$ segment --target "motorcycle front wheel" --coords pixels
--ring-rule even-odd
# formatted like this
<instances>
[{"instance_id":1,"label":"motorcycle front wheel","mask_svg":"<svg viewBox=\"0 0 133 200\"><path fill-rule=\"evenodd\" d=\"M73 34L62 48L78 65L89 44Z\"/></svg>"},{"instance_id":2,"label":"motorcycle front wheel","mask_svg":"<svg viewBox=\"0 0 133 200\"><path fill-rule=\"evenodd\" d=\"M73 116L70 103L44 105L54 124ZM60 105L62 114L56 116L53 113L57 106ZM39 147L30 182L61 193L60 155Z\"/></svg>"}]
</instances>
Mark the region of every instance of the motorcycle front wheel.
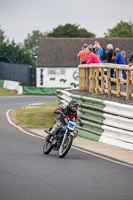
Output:
<instances>
[{"instance_id":1,"label":"motorcycle front wheel","mask_svg":"<svg viewBox=\"0 0 133 200\"><path fill-rule=\"evenodd\" d=\"M58 154L59 158L62 158L67 154L71 147L73 140L73 136L69 134L70 135L64 135L65 138L63 138L62 142L58 151Z\"/></svg>"},{"instance_id":2,"label":"motorcycle front wheel","mask_svg":"<svg viewBox=\"0 0 133 200\"><path fill-rule=\"evenodd\" d=\"M43 148L43 153L45 154L49 154L53 148L52 143L52 138L54 137L51 137L49 142L45 140Z\"/></svg>"}]
</instances>

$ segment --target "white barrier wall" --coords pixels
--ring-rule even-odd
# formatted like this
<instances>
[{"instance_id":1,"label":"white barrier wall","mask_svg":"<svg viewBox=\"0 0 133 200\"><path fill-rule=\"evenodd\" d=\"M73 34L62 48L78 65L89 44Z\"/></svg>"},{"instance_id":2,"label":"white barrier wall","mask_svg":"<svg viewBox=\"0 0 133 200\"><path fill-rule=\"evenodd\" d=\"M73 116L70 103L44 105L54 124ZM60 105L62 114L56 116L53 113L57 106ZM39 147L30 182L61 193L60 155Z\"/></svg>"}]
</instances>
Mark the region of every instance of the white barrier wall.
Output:
<instances>
[{"instance_id":1,"label":"white barrier wall","mask_svg":"<svg viewBox=\"0 0 133 200\"><path fill-rule=\"evenodd\" d=\"M12 90L18 90L19 84L19 82L11 81L9 81L5 80L4 83L3 88L9 89Z\"/></svg>"}]
</instances>

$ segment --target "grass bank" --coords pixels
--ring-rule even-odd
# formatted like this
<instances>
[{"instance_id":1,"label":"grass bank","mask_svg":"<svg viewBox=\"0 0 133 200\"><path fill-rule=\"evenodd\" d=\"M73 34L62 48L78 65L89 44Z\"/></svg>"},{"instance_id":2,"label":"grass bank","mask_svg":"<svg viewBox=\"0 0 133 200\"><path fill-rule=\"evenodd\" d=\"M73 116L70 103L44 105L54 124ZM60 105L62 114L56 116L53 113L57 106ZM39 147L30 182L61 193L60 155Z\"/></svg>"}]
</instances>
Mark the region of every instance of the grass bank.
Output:
<instances>
[{"instance_id":1,"label":"grass bank","mask_svg":"<svg viewBox=\"0 0 133 200\"><path fill-rule=\"evenodd\" d=\"M0 96L17 96L17 91L7 89L3 88L0 87Z\"/></svg>"},{"instance_id":2,"label":"grass bank","mask_svg":"<svg viewBox=\"0 0 133 200\"><path fill-rule=\"evenodd\" d=\"M13 122L18 125L22 127L33 128L51 128L49 127L53 126L54 122L58 115L54 114L54 110L58 107L59 107L59 103L58 102L54 102L52 103L48 103L36 106L36 104L34 109L32 105L32 108L21 109L15 110L11 117L13 118Z\"/></svg>"}]
</instances>

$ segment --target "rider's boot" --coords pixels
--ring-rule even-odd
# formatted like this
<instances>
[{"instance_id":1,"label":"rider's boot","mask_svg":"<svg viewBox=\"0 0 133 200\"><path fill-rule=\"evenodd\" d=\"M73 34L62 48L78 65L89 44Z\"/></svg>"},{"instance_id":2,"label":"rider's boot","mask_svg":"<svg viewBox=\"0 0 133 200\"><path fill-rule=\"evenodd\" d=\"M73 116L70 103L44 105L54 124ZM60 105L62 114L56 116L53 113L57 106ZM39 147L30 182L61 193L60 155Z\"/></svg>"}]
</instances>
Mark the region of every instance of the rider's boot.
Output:
<instances>
[{"instance_id":1,"label":"rider's boot","mask_svg":"<svg viewBox=\"0 0 133 200\"><path fill-rule=\"evenodd\" d=\"M47 130L44 131L49 134L47 135L46 140L48 143L50 139L53 134L49 133L51 132Z\"/></svg>"}]
</instances>

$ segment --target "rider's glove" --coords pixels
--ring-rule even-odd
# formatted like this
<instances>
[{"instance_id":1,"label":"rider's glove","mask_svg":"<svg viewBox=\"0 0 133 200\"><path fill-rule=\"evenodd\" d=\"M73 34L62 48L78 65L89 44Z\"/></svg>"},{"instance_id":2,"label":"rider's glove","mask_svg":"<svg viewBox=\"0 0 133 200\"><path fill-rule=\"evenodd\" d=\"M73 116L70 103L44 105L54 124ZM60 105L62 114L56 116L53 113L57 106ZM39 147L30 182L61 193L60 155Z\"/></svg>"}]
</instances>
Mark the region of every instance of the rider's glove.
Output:
<instances>
[{"instance_id":1,"label":"rider's glove","mask_svg":"<svg viewBox=\"0 0 133 200\"><path fill-rule=\"evenodd\" d=\"M82 126L85 124L83 122L79 121L79 125Z\"/></svg>"}]
</instances>

